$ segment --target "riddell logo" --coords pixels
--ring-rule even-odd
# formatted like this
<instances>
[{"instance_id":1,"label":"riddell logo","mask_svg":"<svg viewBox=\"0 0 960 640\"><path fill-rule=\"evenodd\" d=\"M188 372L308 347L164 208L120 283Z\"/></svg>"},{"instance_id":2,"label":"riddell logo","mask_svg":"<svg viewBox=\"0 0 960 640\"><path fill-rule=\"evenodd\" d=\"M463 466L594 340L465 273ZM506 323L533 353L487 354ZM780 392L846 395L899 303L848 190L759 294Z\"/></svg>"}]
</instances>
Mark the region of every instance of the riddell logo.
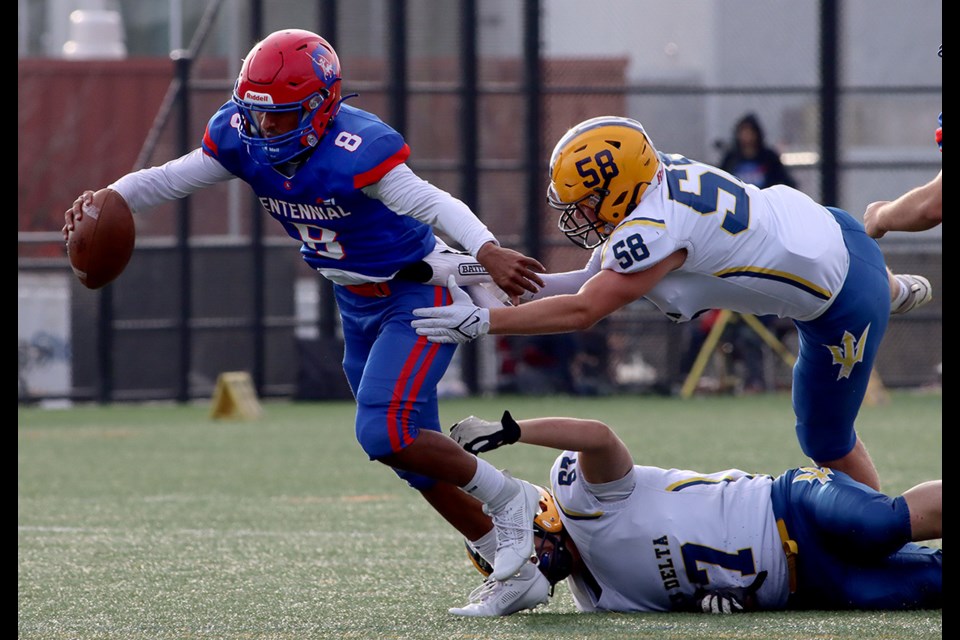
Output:
<instances>
[{"instance_id":1,"label":"riddell logo","mask_svg":"<svg viewBox=\"0 0 960 640\"><path fill-rule=\"evenodd\" d=\"M244 99L249 102L264 104L273 104L272 96L269 94L256 92L247 90L244 95Z\"/></svg>"}]
</instances>

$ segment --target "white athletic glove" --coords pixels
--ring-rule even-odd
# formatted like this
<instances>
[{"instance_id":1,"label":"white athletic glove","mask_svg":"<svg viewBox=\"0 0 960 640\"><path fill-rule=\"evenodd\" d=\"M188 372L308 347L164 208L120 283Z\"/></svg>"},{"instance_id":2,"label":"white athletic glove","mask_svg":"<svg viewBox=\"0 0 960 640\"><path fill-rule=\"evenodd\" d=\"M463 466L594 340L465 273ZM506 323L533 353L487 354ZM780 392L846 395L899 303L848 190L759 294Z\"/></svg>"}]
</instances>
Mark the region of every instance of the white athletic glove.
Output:
<instances>
[{"instance_id":1,"label":"white athletic glove","mask_svg":"<svg viewBox=\"0 0 960 640\"><path fill-rule=\"evenodd\" d=\"M450 275L454 276L458 284L465 286L494 282L489 273L473 256L468 253L459 252L448 248L441 248L438 242L438 248L429 254L422 260L432 268L432 276L425 284L445 286Z\"/></svg>"},{"instance_id":2,"label":"white athletic glove","mask_svg":"<svg viewBox=\"0 0 960 640\"><path fill-rule=\"evenodd\" d=\"M720 614L739 613L744 612L744 607L737 599L731 596L718 593L709 593L700 600L700 604L701 610L705 613Z\"/></svg>"},{"instance_id":3,"label":"white athletic glove","mask_svg":"<svg viewBox=\"0 0 960 640\"><path fill-rule=\"evenodd\" d=\"M760 571L755 579L748 587L733 587L710 590L699 589L695 595L695 610L701 611L705 613L719 614L742 613L759 609L759 604L756 597L756 593L762 585L767 576L767 571Z\"/></svg>"},{"instance_id":4,"label":"white athletic glove","mask_svg":"<svg viewBox=\"0 0 960 640\"><path fill-rule=\"evenodd\" d=\"M489 309L477 307L468 294L459 287L454 276L450 274L447 284L452 296L452 304L447 306L419 308L414 310L413 314L423 319L415 320L411 323L418 335L425 336L432 342L464 344L487 333L489 329Z\"/></svg>"},{"instance_id":5,"label":"white athletic glove","mask_svg":"<svg viewBox=\"0 0 960 640\"><path fill-rule=\"evenodd\" d=\"M520 427L508 411L504 411L501 421L487 421L474 416L470 416L456 423L451 427L450 436L463 448L470 453L476 455L496 449L504 445L516 443L520 436Z\"/></svg>"}]
</instances>

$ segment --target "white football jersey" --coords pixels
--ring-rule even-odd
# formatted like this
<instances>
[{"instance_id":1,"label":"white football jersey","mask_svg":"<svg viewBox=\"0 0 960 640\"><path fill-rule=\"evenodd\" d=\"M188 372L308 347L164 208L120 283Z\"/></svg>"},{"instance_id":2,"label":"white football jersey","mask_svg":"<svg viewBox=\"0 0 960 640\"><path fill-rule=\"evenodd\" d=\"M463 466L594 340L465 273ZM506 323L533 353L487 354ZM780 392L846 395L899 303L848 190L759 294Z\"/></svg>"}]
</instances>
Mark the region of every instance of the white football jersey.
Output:
<instances>
[{"instance_id":1,"label":"white football jersey","mask_svg":"<svg viewBox=\"0 0 960 640\"><path fill-rule=\"evenodd\" d=\"M813 320L827 309L842 286L850 263L840 226L828 210L798 190L779 185L762 190L745 183L719 169L675 155L660 154L663 165L655 183L649 187L638 206L620 223L602 245L602 268L624 273L643 271L679 249L687 249L686 263L669 274L645 297L675 321L685 321L708 309L725 309L758 315L773 315L800 320Z\"/></svg>"},{"instance_id":2,"label":"white football jersey","mask_svg":"<svg viewBox=\"0 0 960 640\"><path fill-rule=\"evenodd\" d=\"M550 473L552 488L565 530L574 542L590 574L566 579L579 611L653 612L674 610L691 599L700 583L708 588L739 587L751 584L760 570L769 572L757 596L765 609L778 609L786 605L789 588L787 563L773 513L771 498L772 477L765 475L751 475L737 469L708 474L685 470L638 466L621 481L596 486L584 483L577 465L577 452L566 451L557 458Z\"/></svg>"}]
</instances>

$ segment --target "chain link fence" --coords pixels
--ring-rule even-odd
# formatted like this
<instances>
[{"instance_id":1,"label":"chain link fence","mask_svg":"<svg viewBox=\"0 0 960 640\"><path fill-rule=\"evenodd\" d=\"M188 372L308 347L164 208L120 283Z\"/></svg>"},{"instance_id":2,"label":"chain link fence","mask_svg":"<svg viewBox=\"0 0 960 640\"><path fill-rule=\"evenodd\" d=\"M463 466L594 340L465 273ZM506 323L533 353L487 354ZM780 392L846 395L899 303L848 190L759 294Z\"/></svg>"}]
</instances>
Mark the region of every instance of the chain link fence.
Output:
<instances>
[{"instance_id":1,"label":"chain link fence","mask_svg":"<svg viewBox=\"0 0 960 640\"><path fill-rule=\"evenodd\" d=\"M114 3L125 20L128 57L120 60L65 60L40 47L46 40L22 24L18 82L20 100L18 162L19 401L65 399L136 400L208 398L220 371L250 369L262 395L320 398L344 397L336 316L329 286L305 267L279 226L269 224L245 184L225 184L138 216L138 248L126 273L104 292L85 291L71 276L59 235L63 211L82 189L103 186L141 163L161 163L197 145L208 117L227 99L241 59L257 36L291 24L323 33L339 51L351 104L375 112L405 135L413 151L409 165L426 179L462 198L506 245L538 257L552 272L580 268L588 256L556 231L556 214L545 206L546 164L553 144L567 128L588 117L615 113L642 121L660 150L718 164L742 115L754 113L802 191L860 217L869 201L892 198L934 177L942 162L932 136L941 107L940 2L851 1L810 3L686 0L671 3L540 1L351 0L312 3L207 1L186 7L182 33L204 33L173 65L164 46L170 19L135 3ZM676 393L686 378L694 327L673 324L643 301L618 312L587 333L559 337L486 339L460 352L441 390L447 393ZM940 228L918 234L892 234L880 242L894 271L925 274L934 284L935 300L916 312L893 319L876 367L887 386L914 387L939 384L942 355L942 255ZM789 366L766 346L750 351L733 332L725 336L700 381L700 391L739 391L745 386L751 364L762 372L762 389L789 388ZM788 349L795 349L790 327L771 325ZM168 90L184 69L183 93ZM42 12L28 1L35 26Z\"/></svg>"}]
</instances>

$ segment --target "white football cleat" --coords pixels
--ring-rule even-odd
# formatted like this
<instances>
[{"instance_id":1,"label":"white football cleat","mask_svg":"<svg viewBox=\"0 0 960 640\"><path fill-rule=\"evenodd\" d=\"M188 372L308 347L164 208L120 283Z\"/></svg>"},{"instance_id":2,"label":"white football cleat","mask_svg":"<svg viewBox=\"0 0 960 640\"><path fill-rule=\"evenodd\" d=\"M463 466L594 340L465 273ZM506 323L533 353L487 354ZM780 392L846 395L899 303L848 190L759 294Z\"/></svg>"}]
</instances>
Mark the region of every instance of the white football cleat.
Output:
<instances>
[{"instance_id":1,"label":"white football cleat","mask_svg":"<svg viewBox=\"0 0 960 640\"><path fill-rule=\"evenodd\" d=\"M449 609L449 613L462 616L481 617L507 616L525 609L531 609L548 602L550 587L548 580L531 562L519 572L519 574L504 581L487 580L469 595L470 602L464 607Z\"/></svg>"},{"instance_id":2,"label":"white football cleat","mask_svg":"<svg viewBox=\"0 0 960 640\"><path fill-rule=\"evenodd\" d=\"M922 276L907 274L896 274L894 277L899 283L902 288L907 292L906 296L900 304L895 308L891 308L891 315L901 314L906 313L932 300L932 288L928 279Z\"/></svg>"},{"instance_id":3,"label":"white football cleat","mask_svg":"<svg viewBox=\"0 0 960 640\"><path fill-rule=\"evenodd\" d=\"M503 472L507 483L519 485L517 493L501 507L493 512L484 504L484 511L492 517L497 537L497 546L493 571L489 577L495 581L503 581L513 576L524 567L534 553L534 533L533 524L537 511L540 497L537 488L525 481L513 478L508 472Z\"/></svg>"}]
</instances>

